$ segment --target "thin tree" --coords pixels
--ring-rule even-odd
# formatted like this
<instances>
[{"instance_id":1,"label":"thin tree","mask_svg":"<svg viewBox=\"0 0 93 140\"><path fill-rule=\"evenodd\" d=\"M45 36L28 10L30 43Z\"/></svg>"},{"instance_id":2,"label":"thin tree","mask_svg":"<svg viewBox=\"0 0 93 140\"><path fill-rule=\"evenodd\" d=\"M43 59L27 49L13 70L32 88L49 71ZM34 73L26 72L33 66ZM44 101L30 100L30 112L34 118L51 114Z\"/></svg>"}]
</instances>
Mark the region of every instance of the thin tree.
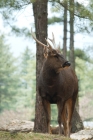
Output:
<instances>
[{"instance_id":1,"label":"thin tree","mask_svg":"<svg viewBox=\"0 0 93 140\"><path fill-rule=\"evenodd\" d=\"M75 70L75 63L74 50L74 0L69 0L69 4L70 12L69 11L70 15L70 22L69 20L70 27L70 42L69 47L70 51L69 55L69 59L71 63L74 70Z\"/></svg>"},{"instance_id":2,"label":"thin tree","mask_svg":"<svg viewBox=\"0 0 93 140\"><path fill-rule=\"evenodd\" d=\"M69 10L70 15L70 19L69 23L70 27L70 37L69 50L70 48L69 55L69 59L71 63L74 70L75 70L75 60L74 47L74 17L75 9L74 11L75 5L74 4L74 0L69 0L69 6L70 12ZM79 112L79 101L77 96L76 107Z\"/></svg>"},{"instance_id":3,"label":"thin tree","mask_svg":"<svg viewBox=\"0 0 93 140\"><path fill-rule=\"evenodd\" d=\"M65 1L64 4L65 5L64 10L64 16L63 29L63 34L64 32L63 37L63 54L66 59L67 53L67 1ZM66 8L65 9L65 7L66 7Z\"/></svg>"}]
</instances>

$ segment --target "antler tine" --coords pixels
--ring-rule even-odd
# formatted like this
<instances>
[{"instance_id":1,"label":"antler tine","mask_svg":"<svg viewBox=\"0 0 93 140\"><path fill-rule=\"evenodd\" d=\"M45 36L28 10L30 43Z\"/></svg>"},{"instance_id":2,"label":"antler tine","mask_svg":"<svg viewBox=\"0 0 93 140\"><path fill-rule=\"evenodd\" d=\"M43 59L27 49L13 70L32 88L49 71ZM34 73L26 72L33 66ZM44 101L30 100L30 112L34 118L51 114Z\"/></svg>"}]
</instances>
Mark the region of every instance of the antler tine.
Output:
<instances>
[{"instance_id":1,"label":"antler tine","mask_svg":"<svg viewBox=\"0 0 93 140\"><path fill-rule=\"evenodd\" d=\"M33 36L32 27L31 30L31 34L34 40L38 43L44 47L48 47L48 46L39 41L37 38L35 38L34 34Z\"/></svg>"},{"instance_id":2,"label":"antler tine","mask_svg":"<svg viewBox=\"0 0 93 140\"><path fill-rule=\"evenodd\" d=\"M52 39L48 38L53 44L55 49L56 47L55 38L53 32L52 33Z\"/></svg>"},{"instance_id":3,"label":"antler tine","mask_svg":"<svg viewBox=\"0 0 93 140\"><path fill-rule=\"evenodd\" d=\"M45 39L48 45L48 47L51 51L52 47L51 45L46 38Z\"/></svg>"}]
</instances>

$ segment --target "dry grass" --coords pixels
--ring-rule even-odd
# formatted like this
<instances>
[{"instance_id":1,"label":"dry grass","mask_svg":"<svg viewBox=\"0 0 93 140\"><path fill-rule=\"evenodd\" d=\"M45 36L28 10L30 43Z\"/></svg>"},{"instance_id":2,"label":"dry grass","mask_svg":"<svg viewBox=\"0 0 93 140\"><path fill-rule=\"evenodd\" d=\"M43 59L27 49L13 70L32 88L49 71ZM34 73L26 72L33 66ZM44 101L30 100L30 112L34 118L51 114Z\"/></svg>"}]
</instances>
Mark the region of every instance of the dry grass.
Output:
<instances>
[{"instance_id":1,"label":"dry grass","mask_svg":"<svg viewBox=\"0 0 93 140\"><path fill-rule=\"evenodd\" d=\"M62 137L64 136L54 135L47 134L35 133L15 133L3 132L4 131L0 132L0 140L71 140L70 138Z\"/></svg>"}]
</instances>

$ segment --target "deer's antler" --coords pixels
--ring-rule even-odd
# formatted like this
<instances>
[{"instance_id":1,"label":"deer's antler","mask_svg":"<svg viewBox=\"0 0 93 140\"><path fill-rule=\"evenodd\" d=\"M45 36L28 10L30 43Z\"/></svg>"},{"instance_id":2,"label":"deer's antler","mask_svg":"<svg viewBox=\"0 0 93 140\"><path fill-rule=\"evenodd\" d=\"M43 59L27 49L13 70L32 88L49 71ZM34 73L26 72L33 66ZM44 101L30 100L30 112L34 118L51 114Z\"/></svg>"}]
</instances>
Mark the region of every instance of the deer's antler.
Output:
<instances>
[{"instance_id":1,"label":"deer's antler","mask_svg":"<svg viewBox=\"0 0 93 140\"><path fill-rule=\"evenodd\" d=\"M39 41L33 34L32 29L31 27L31 34L34 40L38 43L44 47L48 47L48 46Z\"/></svg>"},{"instance_id":2,"label":"deer's antler","mask_svg":"<svg viewBox=\"0 0 93 140\"><path fill-rule=\"evenodd\" d=\"M52 47L48 40L45 38L46 41L48 45L48 47L47 45L48 49L52 50Z\"/></svg>"},{"instance_id":3,"label":"deer's antler","mask_svg":"<svg viewBox=\"0 0 93 140\"><path fill-rule=\"evenodd\" d=\"M55 38L53 32L52 33L52 39L48 38L52 43L55 49L56 47Z\"/></svg>"}]
</instances>

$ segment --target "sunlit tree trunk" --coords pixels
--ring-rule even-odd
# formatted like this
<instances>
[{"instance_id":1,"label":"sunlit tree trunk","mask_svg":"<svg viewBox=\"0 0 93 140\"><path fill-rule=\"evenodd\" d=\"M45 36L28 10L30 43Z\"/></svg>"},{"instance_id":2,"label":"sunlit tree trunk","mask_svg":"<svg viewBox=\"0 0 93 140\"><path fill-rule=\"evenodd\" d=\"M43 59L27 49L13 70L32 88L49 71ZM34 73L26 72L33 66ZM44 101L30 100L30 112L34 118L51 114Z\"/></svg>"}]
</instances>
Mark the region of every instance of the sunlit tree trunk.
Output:
<instances>
[{"instance_id":1,"label":"sunlit tree trunk","mask_svg":"<svg viewBox=\"0 0 93 140\"><path fill-rule=\"evenodd\" d=\"M46 37L47 39L47 2L49 1L45 0L36 0L33 4L33 10L35 22L36 35L37 39L44 43L45 44L46 44L45 39ZM42 103L41 97L39 96L38 91L37 84L36 85L36 99L35 114L35 118L34 131L37 132L43 132L43 133L47 132L46 116L45 115L44 109ZM38 44L35 46L37 46L36 53L36 84L37 82L38 84L38 80L40 72L43 62L44 58L43 53L43 47Z\"/></svg>"}]
</instances>

